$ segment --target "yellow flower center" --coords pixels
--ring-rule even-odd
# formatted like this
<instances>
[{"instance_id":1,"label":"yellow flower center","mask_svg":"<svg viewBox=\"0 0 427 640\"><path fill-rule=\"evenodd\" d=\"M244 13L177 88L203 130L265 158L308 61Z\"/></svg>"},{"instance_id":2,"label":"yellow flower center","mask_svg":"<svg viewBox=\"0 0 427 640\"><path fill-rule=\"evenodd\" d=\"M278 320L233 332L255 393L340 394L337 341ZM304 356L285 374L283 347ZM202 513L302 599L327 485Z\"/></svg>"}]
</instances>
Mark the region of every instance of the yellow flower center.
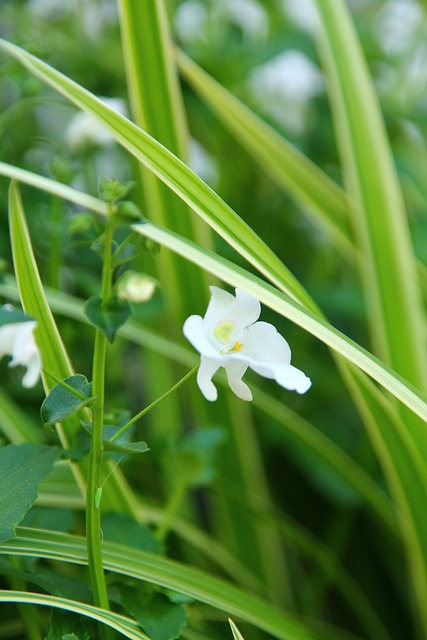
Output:
<instances>
[{"instance_id":1,"label":"yellow flower center","mask_svg":"<svg viewBox=\"0 0 427 640\"><path fill-rule=\"evenodd\" d=\"M214 336L219 342L228 343L220 352L223 354L228 354L241 351L243 344L238 341L235 341L234 344L230 344L230 337L235 325L232 321L223 321L217 325L214 329Z\"/></svg>"},{"instance_id":2,"label":"yellow flower center","mask_svg":"<svg viewBox=\"0 0 427 640\"><path fill-rule=\"evenodd\" d=\"M221 342L229 342L230 335L235 326L233 322L229 321L223 321L216 326L214 330L214 335L217 340Z\"/></svg>"}]
</instances>

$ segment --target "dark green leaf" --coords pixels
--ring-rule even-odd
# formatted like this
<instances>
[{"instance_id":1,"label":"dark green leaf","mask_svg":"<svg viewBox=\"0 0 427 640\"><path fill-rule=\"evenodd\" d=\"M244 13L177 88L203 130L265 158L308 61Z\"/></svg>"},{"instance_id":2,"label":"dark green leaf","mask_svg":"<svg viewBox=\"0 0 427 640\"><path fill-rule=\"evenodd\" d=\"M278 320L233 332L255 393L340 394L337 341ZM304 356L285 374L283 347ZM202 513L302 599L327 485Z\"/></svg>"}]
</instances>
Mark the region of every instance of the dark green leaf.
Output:
<instances>
[{"instance_id":1,"label":"dark green leaf","mask_svg":"<svg viewBox=\"0 0 427 640\"><path fill-rule=\"evenodd\" d=\"M133 547L152 553L161 553L164 551L163 547L148 527L137 522L128 515L109 513L102 517L102 525L103 539Z\"/></svg>"},{"instance_id":2,"label":"dark green leaf","mask_svg":"<svg viewBox=\"0 0 427 640\"><path fill-rule=\"evenodd\" d=\"M188 487L198 487L208 485L214 477L215 473L215 459L219 448L222 444L224 440L224 435L222 430L217 428L201 428L190 434L181 441L173 445L163 456L163 464L165 471L170 477L172 482L179 482Z\"/></svg>"},{"instance_id":3,"label":"dark green leaf","mask_svg":"<svg viewBox=\"0 0 427 640\"><path fill-rule=\"evenodd\" d=\"M130 430L125 431L122 435L112 442L109 439L121 428L114 425L104 425L103 430L103 440L104 450L124 454L138 454L147 452L149 449L147 445L144 441L134 442L130 442ZM83 427L90 433L92 433L92 425L86 422L82 422Z\"/></svg>"},{"instance_id":4,"label":"dark green leaf","mask_svg":"<svg viewBox=\"0 0 427 640\"><path fill-rule=\"evenodd\" d=\"M180 637L182 629L186 624L186 612L182 605L171 602L166 596L159 592L155 592L148 597L144 596L141 590L126 588L122 588L122 604L130 614L134 617L145 632L154 640L173 640Z\"/></svg>"},{"instance_id":5,"label":"dark green leaf","mask_svg":"<svg viewBox=\"0 0 427 640\"><path fill-rule=\"evenodd\" d=\"M82 616L59 609L52 609L51 624L46 640L90 640L89 626L87 622Z\"/></svg>"},{"instance_id":6,"label":"dark green leaf","mask_svg":"<svg viewBox=\"0 0 427 640\"><path fill-rule=\"evenodd\" d=\"M21 521L36 499L39 484L52 470L53 464L60 454L60 450L49 446L26 443L21 445L8 445L0 449L0 541L8 540L14 536L15 528Z\"/></svg>"},{"instance_id":7,"label":"dark green leaf","mask_svg":"<svg viewBox=\"0 0 427 640\"><path fill-rule=\"evenodd\" d=\"M4 307L0 307L0 327L9 324L20 323L35 320L32 317L19 310L2 306Z\"/></svg>"},{"instance_id":8,"label":"dark green leaf","mask_svg":"<svg viewBox=\"0 0 427 640\"><path fill-rule=\"evenodd\" d=\"M65 385L70 388L66 388L58 383L50 392L44 401L41 407L41 418L45 426L57 423L74 414L90 403L93 399L91 393L91 385L83 375L79 374L69 377L64 380Z\"/></svg>"},{"instance_id":9,"label":"dark green leaf","mask_svg":"<svg viewBox=\"0 0 427 640\"><path fill-rule=\"evenodd\" d=\"M100 330L107 338L111 342L112 342L118 329L124 324L131 314L131 308L128 303L114 296L104 304L100 297L92 297L85 303L84 311L90 323Z\"/></svg>"}]
</instances>

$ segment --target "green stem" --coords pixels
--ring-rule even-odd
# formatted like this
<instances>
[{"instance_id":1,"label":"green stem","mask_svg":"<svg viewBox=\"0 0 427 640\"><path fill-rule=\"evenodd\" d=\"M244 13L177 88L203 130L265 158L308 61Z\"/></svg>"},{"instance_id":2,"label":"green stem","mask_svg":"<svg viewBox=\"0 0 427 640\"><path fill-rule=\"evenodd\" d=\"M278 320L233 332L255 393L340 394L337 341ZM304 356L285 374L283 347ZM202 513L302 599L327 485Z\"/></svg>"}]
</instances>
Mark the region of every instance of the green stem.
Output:
<instances>
[{"instance_id":1,"label":"green stem","mask_svg":"<svg viewBox=\"0 0 427 640\"><path fill-rule=\"evenodd\" d=\"M195 374L199 367L199 365L197 365L192 369L172 387L166 392L149 405L142 410L137 414L127 423L122 427L114 434L109 439L110 443L114 441L119 437L129 428L142 417L170 395L180 387L191 377Z\"/></svg>"},{"instance_id":2,"label":"green stem","mask_svg":"<svg viewBox=\"0 0 427 640\"><path fill-rule=\"evenodd\" d=\"M174 516L183 500L185 493L185 483L179 482L174 485L170 498L163 512L163 516L156 533L156 538L163 543L170 529L170 525Z\"/></svg>"},{"instance_id":3,"label":"green stem","mask_svg":"<svg viewBox=\"0 0 427 640\"><path fill-rule=\"evenodd\" d=\"M107 343L106 337L101 331L96 330L95 339L92 382L95 399L92 406L93 418L91 447L90 451L86 500L86 535L89 570L92 590L95 604L105 609L109 609L109 604L102 560L101 519L101 512L98 497L100 485L100 466L103 449L103 441L102 437L104 418L105 370ZM111 207L110 205L104 237L104 250L101 295L102 300L107 300L111 290L112 258L111 254L113 234L113 224ZM100 632L105 640L111 637L110 631L105 627L100 627Z\"/></svg>"}]
</instances>

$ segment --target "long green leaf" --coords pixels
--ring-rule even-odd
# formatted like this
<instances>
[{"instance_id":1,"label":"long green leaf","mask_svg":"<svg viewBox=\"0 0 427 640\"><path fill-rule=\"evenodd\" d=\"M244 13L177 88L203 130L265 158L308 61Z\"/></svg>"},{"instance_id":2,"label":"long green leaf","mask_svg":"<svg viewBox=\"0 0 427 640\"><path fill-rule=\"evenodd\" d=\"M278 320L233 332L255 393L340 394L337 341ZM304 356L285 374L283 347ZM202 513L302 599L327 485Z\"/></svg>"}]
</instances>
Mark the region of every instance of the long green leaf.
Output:
<instances>
[{"instance_id":1,"label":"long green leaf","mask_svg":"<svg viewBox=\"0 0 427 640\"><path fill-rule=\"evenodd\" d=\"M378 359L332 326L327 322L262 280L214 253L202 249L174 233L147 222L133 227L136 232L150 238L198 264L232 286L243 288L271 308L299 325L369 375L425 421L427 421L427 399L424 395Z\"/></svg>"},{"instance_id":2,"label":"long green leaf","mask_svg":"<svg viewBox=\"0 0 427 640\"><path fill-rule=\"evenodd\" d=\"M344 170L349 191L357 202L354 218L358 241L364 257L361 267L370 313L371 332L377 353L407 380L425 390L427 386L427 360L420 345L425 344L425 328L414 258L410 243L408 227L402 196L376 95L346 3L342 0L327 2L317 0L321 29L321 48L330 84L330 95Z\"/></svg>"},{"instance_id":3,"label":"long green leaf","mask_svg":"<svg viewBox=\"0 0 427 640\"><path fill-rule=\"evenodd\" d=\"M289 614L274 607L268 602L208 573L159 556L104 541L103 550L105 568L114 572L150 582L181 593L218 609L228 615L236 616L282 640L331 640L335 638L344 638L346 634L332 628L319 631L312 630ZM86 550L83 538L62 533L23 528L18 528L18 534L13 540L0 545L0 553L38 556L80 564L86 564Z\"/></svg>"},{"instance_id":4,"label":"long green leaf","mask_svg":"<svg viewBox=\"0 0 427 640\"><path fill-rule=\"evenodd\" d=\"M213 191L180 160L159 143L129 120L112 110L88 91L34 56L13 44L0 39L0 48L18 60L33 73L80 108L92 114L112 133L119 143L156 175L178 195L233 247L271 281L281 289L285 280L288 288L297 299L302 300L308 305L312 304L305 291L279 259L241 218Z\"/></svg>"},{"instance_id":5,"label":"long green leaf","mask_svg":"<svg viewBox=\"0 0 427 640\"><path fill-rule=\"evenodd\" d=\"M329 468L341 476L341 480L359 494L364 501L373 509L373 513L383 521L393 532L396 526L392 503L360 466L325 435L291 410L253 385L254 393L254 405L281 425L291 437L320 457ZM197 362L197 355L155 332L151 329L131 321L119 329L118 335L125 339L169 358L185 367L192 368ZM83 311L83 301L63 293L47 289L46 293L50 308L56 313L83 323L88 323ZM0 294L11 300L16 300L16 290L13 279L7 278L5 282L0 284ZM225 377L219 377L219 384L227 385Z\"/></svg>"},{"instance_id":6,"label":"long green leaf","mask_svg":"<svg viewBox=\"0 0 427 640\"><path fill-rule=\"evenodd\" d=\"M138 624L133 620L122 615L101 609L92 605L60 597L42 594L17 591L8 591L0 590L0 603L15 603L30 604L57 608L79 614L106 625L122 634L123 636L132 640L150 640L149 636L143 633Z\"/></svg>"},{"instance_id":7,"label":"long green leaf","mask_svg":"<svg viewBox=\"0 0 427 640\"><path fill-rule=\"evenodd\" d=\"M24 310L34 317L37 322L37 341L42 356L43 368L58 378L63 379L75 374L48 304L40 278L23 209L19 191L16 183L12 182L9 195L9 212L11 241L15 271L22 303ZM119 511L126 509L131 513L135 508L133 496L120 471L116 471L111 477L109 489L105 496L106 502ZM64 447L68 449L77 430L81 428L78 417L72 416L58 426L58 433ZM85 482L82 471L77 465L71 465L80 489L84 492L85 488ZM43 373L45 387L46 391L54 384L50 378ZM112 462L105 462L106 469L111 469Z\"/></svg>"},{"instance_id":8,"label":"long green leaf","mask_svg":"<svg viewBox=\"0 0 427 640\"><path fill-rule=\"evenodd\" d=\"M178 65L184 78L231 132L277 183L282 188L309 211L314 211L322 226L329 230L334 241L350 259L354 253L354 247L351 236L349 221L349 211L351 207L345 192L312 162L228 91L181 51L177 49L176 54Z\"/></svg>"},{"instance_id":9,"label":"long green leaf","mask_svg":"<svg viewBox=\"0 0 427 640\"><path fill-rule=\"evenodd\" d=\"M134 122L182 160L187 155L188 135L176 64L172 52L166 5L165 0L119 0L121 29L128 90ZM205 271L170 252L163 252L155 262L162 285L163 298L165 305L165 318L174 320L165 323L165 333L175 339L181 335L181 327L186 317L191 314L195 299L204 299L207 304L208 290ZM285 595L291 591L285 583L284 561L279 540L274 541L275 531L268 531L255 520L246 519L246 514L230 510L225 503L221 508L221 519L227 518L237 532L235 550L251 568L262 573L267 589ZM198 216L192 215L185 202L142 165L141 172L145 204L144 209L150 219L173 229L205 246L211 246L211 231ZM249 485L255 492L267 487L256 432L250 416L250 408L245 407L246 439L235 435L229 439L228 455L221 458L222 472L227 474L236 483ZM184 391L188 394L194 422L218 421L215 407L208 407L191 386ZM234 434L240 434L241 410L235 408L236 399L231 397L223 408L220 419L227 423ZM160 385L164 385L165 374L152 377L150 382L154 398L160 395ZM226 529L217 512L214 518L220 537ZM182 422L178 415L168 418L169 425L178 425ZM167 359L165 370L173 375L173 363ZM246 472L248 459L251 459L251 473ZM157 355L154 366L159 369L159 359ZM228 545L232 544L228 535Z\"/></svg>"}]
</instances>

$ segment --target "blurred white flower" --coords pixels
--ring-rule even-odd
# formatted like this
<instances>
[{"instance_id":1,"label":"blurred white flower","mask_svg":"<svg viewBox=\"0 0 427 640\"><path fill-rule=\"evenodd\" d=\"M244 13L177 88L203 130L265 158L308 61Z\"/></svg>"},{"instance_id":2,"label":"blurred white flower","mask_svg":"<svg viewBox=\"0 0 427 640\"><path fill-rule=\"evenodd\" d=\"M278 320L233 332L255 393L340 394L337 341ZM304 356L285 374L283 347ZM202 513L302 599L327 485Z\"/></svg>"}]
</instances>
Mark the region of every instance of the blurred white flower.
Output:
<instances>
[{"instance_id":1,"label":"blurred white flower","mask_svg":"<svg viewBox=\"0 0 427 640\"><path fill-rule=\"evenodd\" d=\"M285 14L294 25L309 33L314 33L316 29L317 17L316 9L312 0L282 0L283 7Z\"/></svg>"},{"instance_id":2,"label":"blurred white flower","mask_svg":"<svg viewBox=\"0 0 427 640\"><path fill-rule=\"evenodd\" d=\"M188 0L177 7L174 17L175 29L179 39L183 42L190 44L203 38L202 34L207 16L207 8L198 1L196 0Z\"/></svg>"},{"instance_id":3,"label":"blurred white flower","mask_svg":"<svg viewBox=\"0 0 427 640\"><path fill-rule=\"evenodd\" d=\"M388 0L381 8L377 15L373 25L374 31L383 50L388 55L398 55L412 48L417 41L424 42L425 26L423 26L424 11L420 4L413 0Z\"/></svg>"},{"instance_id":4,"label":"blurred white flower","mask_svg":"<svg viewBox=\"0 0 427 640\"><path fill-rule=\"evenodd\" d=\"M130 271L130 272L125 273L118 283L118 297L123 300L136 303L140 303L148 301L153 295L156 288L156 283L154 279L149 276Z\"/></svg>"},{"instance_id":5,"label":"blurred white flower","mask_svg":"<svg viewBox=\"0 0 427 640\"><path fill-rule=\"evenodd\" d=\"M0 327L0 359L5 356L12 356L9 367L14 367L20 365L28 368L22 380L23 386L29 388L35 386L39 379L41 368L41 360L39 351L34 338L35 321L24 321L24 322L5 324Z\"/></svg>"},{"instance_id":6,"label":"blurred white flower","mask_svg":"<svg viewBox=\"0 0 427 640\"><path fill-rule=\"evenodd\" d=\"M48 19L58 16L67 11L69 7L61 0L29 0L26 6L27 11L41 18Z\"/></svg>"},{"instance_id":7,"label":"blurred white flower","mask_svg":"<svg viewBox=\"0 0 427 640\"><path fill-rule=\"evenodd\" d=\"M301 371L291 365L291 351L287 342L277 331L273 325L265 322L257 322L261 309L260 302L255 298L236 287L235 296L217 287L210 287L211 298L204 318L197 315L190 316L184 323L183 331L185 336L201 355L201 361L197 376L197 382L202 393L207 400L212 401L217 400L217 390L211 379L220 367L224 367L230 387L237 396L243 400L252 400L252 394L248 386L241 380L248 367L264 377L273 379L284 388L302 393L306 392L311 385L311 380Z\"/></svg>"},{"instance_id":8,"label":"blurred white flower","mask_svg":"<svg viewBox=\"0 0 427 640\"><path fill-rule=\"evenodd\" d=\"M224 11L231 22L240 28L245 36L250 39L265 38L268 34L268 20L266 12L260 4L255 0L234 0L231 2L228 0L223 0L221 4Z\"/></svg>"},{"instance_id":9,"label":"blurred white flower","mask_svg":"<svg viewBox=\"0 0 427 640\"><path fill-rule=\"evenodd\" d=\"M210 28L216 30L223 24L230 23L241 29L244 38L252 40L265 39L268 34L268 18L266 12L257 0L217 0L208 7L197 0L189 0L180 4L175 13L175 29L180 41L190 44L204 40Z\"/></svg>"},{"instance_id":10,"label":"blurred white flower","mask_svg":"<svg viewBox=\"0 0 427 640\"><path fill-rule=\"evenodd\" d=\"M249 83L251 92L260 109L274 118L280 123L299 133L303 130L306 122L308 103L315 95L322 91L324 86L323 77L318 67L302 52L295 50L287 50L262 65L255 68L249 77Z\"/></svg>"},{"instance_id":11,"label":"blurred white flower","mask_svg":"<svg viewBox=\"0 0 427 640\"><path fill-rule=\"evenodd\" d=\"M94 116L85 112L81 111L72 116L66 129L65 136L67 143L72 151L79 151L89 146L97 146L101 147L115 143L114 138L100 123ZM101 97L100 99L109 107L121 115L127 115L127 107L125 101L120 98L107 98Z\"/></svg>"}]
</instances>

